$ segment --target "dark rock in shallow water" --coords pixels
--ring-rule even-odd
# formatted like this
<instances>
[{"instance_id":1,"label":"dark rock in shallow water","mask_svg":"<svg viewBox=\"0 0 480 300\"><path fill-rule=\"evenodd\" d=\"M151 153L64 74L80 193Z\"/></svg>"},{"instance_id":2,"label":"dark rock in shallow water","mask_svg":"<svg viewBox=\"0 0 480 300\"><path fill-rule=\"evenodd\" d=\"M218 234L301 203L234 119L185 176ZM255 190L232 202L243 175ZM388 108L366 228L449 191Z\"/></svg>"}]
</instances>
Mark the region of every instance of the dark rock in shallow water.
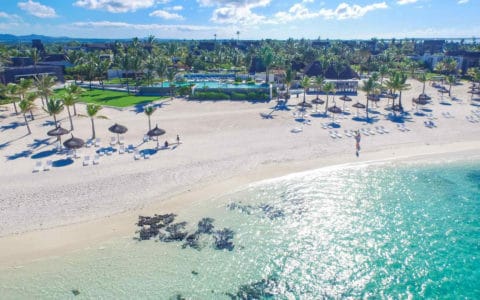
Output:
<instances>
[{"instance_id":1,"label":"dark rock in shallow water","mask_svg":"<svg viewBox=\"0 0 480 300\"><path fill-rule=\"evenodd\" d=\"M160 228L164 227L168 225L173 222L176 216L175 214L169 214L159 215L155 214L153 217L147 216L139 216L139 220L137 224L138 226L142 226L146 225L153 226Z\"/></svg>"},{"instance_id":2,"label":"dark rock in shallow water","mask_svg":"<svg viewBox=\"0 0 480 300\"><path fill-rule=\"evenodd\" d=\"M277 294L274 291L277 289L278 285L277 281L271 278L266 278L268 279L263 279L257 282L240 286L236 294L227 293L226 295L235 300L240 299L276 299Z\"/></svg>"},{"instance_id":3,"label":"dark rock in shallow water","mask_svg":"<svg viewBox=\"0 0 480 300\"><path fill-rule=\"evenodd\" d=\"M158 235L159 233L159 229L154 227L146 226L145 226L141 228L139 232L139 239L142 240L148 240Z\"/></svg>"},{"instance_id":4,"label":"dark rock in shallow water","mask_svg":"<svg viewBox=\"0 0 480 300\"><path fill-rule=\"evenodd\" d=\"M285 217L285 214L283 210L275 208L275 207L269 204L262 204L255 206L249 205L245 205L239 202L237 203L234 202L227 205L227 207L231 210L237 210L248 215L253 214L262 214L267 217L271 219L274 219L281 218Z\"/></svg>"},{"instance_id":5,"label":"dark rock in shallow water","mask_svg":"<svg viewBox=\"0 0 480 300\"><path fill-rule=\"evenodd\" d=\"M271 219L282 218L285 216L283 210L279 209L274 209L276 208L268 204L263 204L258 207L264 212L264 213L267 217Z\"/></svg>"},{"instance_id":6,"label":"dark rock in shallow water","mask_svg":"<svg viewBox=\"0 0 480 300\"><path fill-rule=\"evenodd\" d=\"M78 289L74 289L71 291L74 296L78 296L80 293Z\"/></svg>"},{"instance_id":7,"label":"dark rock in shallow water","mask_svg":"<svg viewBox=\"0 0 480 300\"><path fill-rule=\"evenodd\" d=\"M196 233L191 234L186 237L186 241L185 242L182 246L182 248L190 247L198 250L200 249L199 240L199 235L196 231Z\"/></svg>"},{"instance_id":8,"label":"dark rock in shallow water","mask_svg":"<svg viewBox=\"0 0 480 300\"><path fill-rule=\"evenodd\" d=\"M214 236L215 242L215 247L217 250L221 250L226 249L230 251L232 251L234 247L234 245L232 241L229 240L233 239L234 233L231 229L225 228L221 230L216 231Z\"/></svg>"},{"instance_id":9,"label":"dark rock in shallow water","mask_svg":"<svg viewBox=\"0 0 480 300\"><path fill-rule=\"evenodd\" d=\"M239 202L238 203L234 202L232 203L230 203L226 206L231 210L238 210L245 214L249 215L252 213L253 207L250 205L245 205Z\"/></svg>"},{"instance_id":10,"label":"dark rock in shallow water","mask_svg":"<svg viewBox=\"0 0 480 300\"><path fill-rule=\"evenodd\" d=\"M214 219L210 218L203 218L200 222L199 220L198 226L197 233L204 234L211 234L213 233L214 225L213 226Z\"/></svg>"},{"instance_id":11,"label":"dark rock in shallow water","mask_svg":"<svg viewBox=\"0 0 480 300\"><path fill-rule=\"evenodd\" d=\"M199 273L197 271L193 270L190 272L194 275L198 275Z\"/></svg>"},{"instance_id":12,"label":"dark rock in shallow water","mask_svg":"<svg viewBox=\"0 0 480 300\"><path fill-rule=\"evenodd\" d=\"M182 231L187 223L185 222L181 222L179 223L171 224L165 228L166 233L164 234L159 234L159 237L161 241L165 242L182 241L188 234L188 232L184 231Z\"/></svg>"}]
</instances>

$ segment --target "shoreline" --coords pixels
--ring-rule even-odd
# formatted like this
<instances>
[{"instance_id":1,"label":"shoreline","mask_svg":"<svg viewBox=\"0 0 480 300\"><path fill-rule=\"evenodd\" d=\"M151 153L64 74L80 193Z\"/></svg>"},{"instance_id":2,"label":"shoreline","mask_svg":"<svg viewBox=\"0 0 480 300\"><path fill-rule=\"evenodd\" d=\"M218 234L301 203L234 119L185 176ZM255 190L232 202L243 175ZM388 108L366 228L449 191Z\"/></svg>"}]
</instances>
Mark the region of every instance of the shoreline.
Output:
<instances>
[{"instance_id":1,"label":"shoreline","mask_svg":"<svg viewBox=\"0 0 480 300\"><path fill-rule=\"evenodd\" d=\"M98 247L103 243L115 238L126 237L133 237L135 228L134 224L139 214L151 214L165 212L174 212L188 209L188 205L199 198L203 201L219 196L225 195L246 187L250 184L298 173L311 171L327 167L361 163L370 164L377 162L401 161L409 159L428 159L437 156L444 157L450 155L457 157L461 154L470 155L477 155L480 148L480 141L474 140L439 144L419 143L389 144L376 150L364 152L358 158L351 154L329 154L323 157L305 160L287 160L279 162L265 162L250 170L247 170L223 179L214 176L194 183L175 193L159 199L138 209L132 209L105 217L101 217L90 221L76 223L36 230L0 237L0 268L14 268L26 263L54 256L65 255L71 252L91 247Z\"/></svg>"}]
</instances>

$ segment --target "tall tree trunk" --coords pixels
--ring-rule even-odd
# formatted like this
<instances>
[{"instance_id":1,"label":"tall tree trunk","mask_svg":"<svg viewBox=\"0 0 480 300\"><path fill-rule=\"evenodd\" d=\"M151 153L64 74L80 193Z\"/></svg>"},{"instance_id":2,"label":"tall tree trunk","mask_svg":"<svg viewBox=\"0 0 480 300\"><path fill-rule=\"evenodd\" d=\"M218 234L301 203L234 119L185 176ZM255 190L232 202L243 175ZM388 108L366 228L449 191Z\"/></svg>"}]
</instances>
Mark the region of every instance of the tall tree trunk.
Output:
<instances>
[{"instance_id":1,"label":"tall tree trunk","mask_svg":"<svg viewBox=\"0 0 480 300\"><path fill-rule=\"evenodd\" d=\"M34 120L34 116L32 110L29 111L30 113L31 120Z\"/></svg>"},{"instance_id":2,"label":"tall tree trunk","mask_svg":"<svg viewBox=\"0 0 480 300\"><path fill-rule=\"evenodd\" d=\"M74 116L77 116L76 106L75 103L73 104Z\"/></svg>"},{"instance_id":3,"label":"tall tree trunk","mask_svg":"<svg viewBox=\"0 0 480 300\"><path fill-rule=\"evenodd\" d=\"M151 120L149 115L148 118L149 132L151 129Z\"/></svg>"},{"instance_id":4,"label":"tall tree trunk","mask_svg":"<svg viewBox=\"0 0 480 300\"><path fill-rule=\"evenodd\" d=\"M95 128L94 124L94 120L95 119L91 118L92 132L92 140L96 138Z\"/></svg>"},{"instance_id":5,"label":"tall tree trunk","mask_svg":"<svg viewBox=\"0 0 480 300\"><path fill-rule=\"evenodd\" d=\"M25 122L28 132L29 136L31 134L31 130L29 124L25 113L23 114Z\"/></svg>"},{"instance_id":6,"label":"tall tree trunk","mask_svg":"<svg viewBox=\"0 0 480 300\"><path fill-rule=\"evenodd\" d=\"M53 114L54 124L55 127L57 127L57 122L55 114Z\"/></svg>"},{"instance_id":7,"label":"tall tree trunk","mask_svg":"<svg viewBox=\"0 0 480 300\"><path fill-rule=\"evenodd\" d=\"M69 106L67 106L67 110L68 114L71 127L70 131L71 130L72 131L74 130L72 118L70 111Z\"/></svg>"},{"instance_id":8,"label":"tall tree trunk","mask_svg":"<svg viewBox=\"0 0 480 300\"><path fill-rule=\"evenodd\" d=\"M16 103L14 100L13 102L15 113L17 116L19 114L18 111L16 104Z\"/></svg>"},{"instance_id":9,"label":"tall tree trunk","mask_svg":"<svg viewBox=\"0 0 480 300\"><path fill-rule=\"evenodd\" d=\"M329 95L327 92L327 96L325 106L325 115L327 115L328 105L329 99Z\"/></svg>"},{"instance_id":10,"label":"tall tree trunk","mask_svg":"<svg viewBox=\"0 0 480 300\"><path fill-rule=\"evenodd\" d=\"M367 94L366 109L366 118L368 123L369 117L368 111L369 103L369 97L368 97L369 95Z\"/></svg>"},{"instance_id":11,"label":"tall tree trunk","mask_svg":"<svg viewBox=\"0 0 480 300\"><path fill-rule=\"evenodd\" d=\"M422 94L425 94L425 88L426 82L423 82L423 85Z\"/></svg>"},{"instance_id":12,"label":"tall tree trunk","mask_svg":"<svg viewBox=\"0 0 480 300\"><path fill-rule=\"evenodd\" d=\"M402 95L402 91L399 91L399 104L400 112L403 113L403 107L401 99Z\"/></svg>"}]
</instances>

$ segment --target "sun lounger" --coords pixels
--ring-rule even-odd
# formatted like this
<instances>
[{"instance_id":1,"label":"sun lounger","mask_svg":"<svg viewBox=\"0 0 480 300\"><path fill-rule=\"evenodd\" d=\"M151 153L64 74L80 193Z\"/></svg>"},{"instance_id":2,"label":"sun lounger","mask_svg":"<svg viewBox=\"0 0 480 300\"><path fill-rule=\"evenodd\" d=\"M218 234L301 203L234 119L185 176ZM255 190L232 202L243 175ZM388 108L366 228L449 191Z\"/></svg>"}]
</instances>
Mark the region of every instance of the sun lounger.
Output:
<instances>
[{"instance_id":1,"label":"sun lounger","mask_svg":"<svg viewBox=\"0 0 480 300\"><path fill-rule=\"evenodd\" d=\"M96 138L95 141L95 147L100 147L101 139L100 138Z\"/></svg>"},{"instance_id":2,"label":"sun lounger","mask_svg":"<svg viewBox=\"0 0 480 300\"><path fill-rule=\"evenodd\" d=\"M120 154L124 154L125 153L125 149L124 145L120 145L119 148L118 153Z\"/></svg>"},{"instance_id":3,"label":"sun lounger","mask_svg":"<svg viewBox=\"0 0 480 300\"><path fill-rule=\"evenodd\" d=\"M110 145L112 145L112 146L116 144L116 142L117 142L115 137L111 137L110 141Z\"/></svg>"},{"instance_id":4,"label":"sun lounger","mask_svg":"<svg viewBox=\"0 0 480 300\"><path fill-rule=\"evenodd\" d=\"M136 160L140 160L141 159L141 155L139 151L135 151L134 155L134 159Z\"/></svg>"},{"instance_id":5,"label":"sun lounger","mask_svg":"<svg viewBox=\"0 0 480 300\"><path fill-rule=\"evenodd\" d=\"M370 134L365 128L361 128L360 131L361 133L367 136L370 136Z\"/></svg>"},{"instance_id":6,"label":"sun lounger","mask_svg":"<svg viewBox=\"0 0 480 300\"><path fill-rule=\"evenodd\" d=\"M296 127L296 128L291 129L291 132L294 133L299 133L303 131L303 129L301 128Z\"/></svg>"},{"instance_id":7,"label":"sun lounger","mask_svg":"<svg viewBox=\"0 0 480 300\"><path fill-rule=\"evenodd\" d=\"M388 130L383 126L379 126L380 129L386 134L387 134L391 131Z\"/></svg>"},{"instance_id":8,"label":"sun lounger","mask_svg":"<svg viewBox=\"0 0 480 300\"><path fill-rule=\"evenodd\" d=\"M333 131L329 131L329 134L332 139L336 139L337 137Z\"/></svg>"},{"instance_id":9,"label":"sun lounger","mask_svg":"<svg viewBox=\"0 0 480 300\"><path fill-rule=\"evenodd\" d=\"M112 155L113 151L111 150L106 150L105 152L107 156L108 156Z\"/></svg>"},{"instance_id":10,"label":"sun lounger","mask_svg":"<svg viewBox=\"0 0 480 300\"><path fill-rule=\"evenodd\" d=\"M150 154L146 153L144 155L144 159L149 159L150 158Z\"/></svg>"},{"instance_id":11,"label":"sun lounger","mask_svg":"<svg viewBox=\"0 0 480 300\"><path fill-rule=\"evenodd\" d=\"M40 161L36 161L35 165L33 169L33 172L40 172L38 171L42 170L42 162Z\"/></svg>"},{"instance_id":12,"label":"sun lounger","mask_svg":"<svg viewBox=\"0 0 480 300\"><path fill-rule=\"evenodd\" d=\"M343 138L343 136L336 130L332 132L334 132L334 133L337 137L338 138Z\"/></svg>"},{"instance_id":13,"label":"sun lounger","mask_svg":"<svg viewBox=\"0 0 480 300\"><path fill-rule=\"evenodd\" d=\"M352 137L352 135L349 130L344 130L344 132L345 136L350 137Z\"/></svg>"},{"instance_id":14,"label":"sun lounger","mask_svg":"<svg viewBox=\"0 0 480 300\"><path fill-rule=\"evenodd\" d=\"M84 155L83 166L88 166L90 163L90 156L86 155L85 157Z\"/></svg>"},{"instance_id":15,"label":"sun lounger","mask_svg":"<svg viewBox=\"0 0 480 300\"><path fill-rule=\"evenodd\" d=\"M52 160L47 160L45 165L44 167L44 171L49 171L51 169L52 165Z\"/></svg>"},{"instance_id":16,"label":"sun lounger","mask_svg":"<svg viewBox=\"0 0 480 300\"><path fill-rule=\"evenodd\" d=\"M366 128L366 132L367 130L369 134L372 135L376 135L375 131L370 128Z\"/></svg>"},{"instance_id":17,"label":"sun lounger","mask_svg":"<svg viewBox=\"0 0 480 300\"><path fill-rule=\"evenodd\" d=\"M148 142L150 139L151 138L147 135L144 135L143 140L143 142Z\"/></svg>"},{"instance_id":18,"label":"sun lounger","mask_svg":"<svg viewBox=\"0 0 480 300\"><path fill-rule=\"evenodd\" d=\"M100 156L99 154L95 154L93 161L92 160L93 165L95 165L99 164L100 160Z\"/></svg>"},{"instance_id":19,"label":"sun lounger","mask_svg":"<svg viewBox=\"0 0 480 300\"><path fill-rule=\"evenodd\" d=\"M135 146L132 144L130 144L126 149L127 152L129 153L133 153L135 150Z\"/></svg>"},{"instance_id":20,"label":"sun lounger","mask_svg":"<svg viewBox=\"0 0 480 300\"><path fill-rule=\"evenodd\" d=\"M124 144L124 136L120 136L118 142L121 146L122 145Z\"/></svg>"},{"instance_id":21,"label":"sun lounger","mask_svg":"<svg viewBox=\"0 0 480 300\"><path fill-rule=\"evenodd\" d=\"M86 148L90 148L93 144L92 140L88 140L85 144L85 146Z\"/></svg>"}]
</instances>

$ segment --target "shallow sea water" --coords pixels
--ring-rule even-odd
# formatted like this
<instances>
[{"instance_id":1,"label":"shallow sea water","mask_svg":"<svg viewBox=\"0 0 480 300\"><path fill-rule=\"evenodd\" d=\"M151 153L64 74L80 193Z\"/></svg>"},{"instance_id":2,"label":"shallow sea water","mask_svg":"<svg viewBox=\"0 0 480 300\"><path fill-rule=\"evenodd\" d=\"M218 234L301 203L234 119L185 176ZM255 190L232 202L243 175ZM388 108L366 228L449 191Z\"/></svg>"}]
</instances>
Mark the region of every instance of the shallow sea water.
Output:
<instances>
[{"instance_id":1,"label":"shallow sea water","mask_svg":"<svg viewBox=\"0 0 480 300\"><path fill-rule=\"evenodd\" d=\"M0 299L182 299L273 299L372 298L449 298L480 299L480 160L433 163L418 162L413 163L391 162L331 167L260 182L233 193L208 199L196 199L189 209L178 214L175 222L186 221L188 231L193 233L200 218L211 217L216 230L227 228L234 230L233 251L215 249L213 235L201 234L199 249L182 248L183 242L161 242L157 238L146 241L134 240L137 220L132 220L132 235L106 242L98 248L81 250L61 257L48 258L19 267L0 270Z\"/></svg>"}]
</instances>

